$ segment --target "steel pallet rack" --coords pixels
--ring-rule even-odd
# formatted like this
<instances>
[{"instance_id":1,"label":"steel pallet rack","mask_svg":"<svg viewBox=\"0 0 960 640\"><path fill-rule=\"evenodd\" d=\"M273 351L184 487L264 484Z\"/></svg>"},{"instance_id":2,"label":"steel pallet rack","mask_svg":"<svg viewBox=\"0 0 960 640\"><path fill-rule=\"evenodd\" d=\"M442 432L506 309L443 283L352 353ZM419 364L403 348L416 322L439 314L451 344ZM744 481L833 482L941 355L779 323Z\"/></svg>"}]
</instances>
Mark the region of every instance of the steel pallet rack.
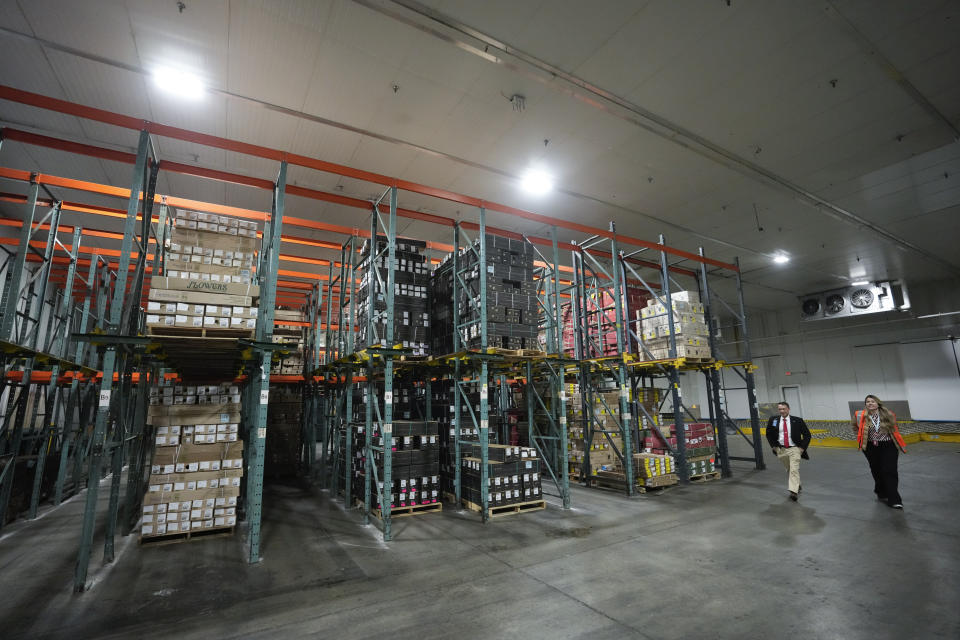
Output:
<instances>
[{"instance_id":1,"label":"steel pallet rack","mask_svg":"<svg viewBox=\"0 0 960 640\"><path fill-rule=\"evenodd\" d=\"M472 242L459 222L454 225L454 240L452 260L453 294L452 320L453 334L453 382L455 462L455 498L458 508L462 503L462 458L463 441L461 437L464 418L462 408L465 402L468 408L469 423L478 435L480 451L480 475L481 517L483 522L489 521L489 487L488 483L489 445L489 415L490 361L499 357L488 352L487 289L487 241L486 212L484 207L479 207L477 241ZM479 296L462 296L464 291L471 292L464 277L471 266L461 267L461 246L463 251L473 253L477 261L479 284ZM479 415L475 413L465 390L466 385L479 385ZM479 327L480 346L478 350L466 350L465 345L469 342L468 334L472 327ZM461 297L467 298L476 315L476 319L461 321L468 311L458 308ZM463 379L468 369L472 377Z\"/></svg>"},{"instance_id":2,"label":"steel pallet rack","mask_svg":"<svg viewBox=\"0 0 960 640\"><path fill-rule=\"evenodd\" d=\"M323 355L325 348L323 317L324 304L330 305L329 287L326 302L324 298L325 286L318 282L313 284L302 308L302 313L307 325L304 331L302 405L301 418L301 435L300 468L301 475L311 481L322 475L326 448L326 431L324 424L327 397L320 379L316 374L323 363ZM317 450L318 438L321 449L321 465L318 471Z\"/></svg>"},{"instance_id":3,"label":"steel pallet rack","mask_svg":"<svg viewBox=\"0 0 960 640\"><path fill-rule=\"evenodd\" d=\"M556 227L551 227L551 240L534 242L529 237L497 229L492 234L526 242L541 260L536 262L538 328L544 339L544 350L539 354L511 356L489 346L487 319L488 300L487 276L489 267L487 242L489 238L485 208L480 206L475 227L477 235L474 240L466 233L465 224L455 222L452 260L453 298L453 354L434 359L445 366L446 378L451 381L454 392L455 474L455 499L458 506L462 503L462 453L464 442L461 437L464 425L476 432L480 451L481 518L485 523L490 518L488 481L490 400L493 389L499 391L501 415L506 408L509 389L508 376L524 396L528 443L537 450L564 508L570 508L569 474L565 459L567 446L566 415L566 395L563 389L565 369L572 362L562 355L560 300L561 295L559 252ZM473 293L464 276L474 268L474 264L461 265L468 254L477 266L478 290ZM472 410L466 389L471 386L479 386L479 406L477 411ZM467 348L470 334L479 338L479 347ZM537 244L551 246L551 258L537 249ZM468 309L458 308L462 299L467 299Z\"/></svg>"},{"instance_id":4,"label":"steel pallet rack","mask_svg":"<svg viewBox=\"0 0 960 640\"><path fill-rule=\"evenodd\" d=\"M529 444L537 450L543 463L563 508L571 508L569 468L567 461L567 397L565 386L567 368L577 363L564 355L561 303L564 287L560 278L560 251L557 229L554 225L550 230L550 251L549 256L540 251L535 243L524 235L524 240L531 245L539 261L535 261L534 277L537 287L537 298L539 321L539 331L543 341L544 355L524 358L520 375L525 396Z\"/></svg>"},{"instance_id":5,"label":"steel pallet rack","mask_svg":"<svg viewBox=\"0 0 960 640\"><path fill-rule=\"evenodd\" d=\"M341 471L345 482L344 493L344 506L349 509L352 502L352 486L348 472L353 452L349 429L349 425L353 418L353 388L356 366L355 358L356 298L357 245L358 239L356 234L352 234L340 247L341 259L336 266L332 260L328 266L328 297L326 309L325 348L322 358L322 368L312 371L311 375L320 375L324 382L324 389L322 406L320 475L322 486L336 494ZM334 307L331 292L335 286L340 293L336 305L336 324L332 324ZM341 430L347 434L342 449L339 435ZM342 456L346 469L340 469L339 462Z\"/></svg>"},{"instance_id":6,"label":"steel pallet rack","mask_svg":"<svg viewBox=\"0 0 960 640\"><path fill-rule=\"evenodd\" d=\"M63 322L65 305L74 298L69 294L48 317L49 326L56 320L74 330L70 337L76 341L76 359L82 359L92 345L102 351L101 374L85 368L86 378L71 376L67 401L48 397L48 415L58 415L58 405L64 404L67 417L78 411L77 426L54 433L54 427L44 427L38 439L45 443L59 438L61 462L53 501L62 500L69 457L74 456L74 484L79 485L78 467L87 462L87 490L74 583L75 590L85 590L96 520L99 482L107 463L112 473L104 549L105 562L113 561L116 525L127 535L139 516L138 502L143 495L148 447L144 444L148 382L158 376L158 363L151 355L163 349L163 341L142 337L144 326L140 302L144 299L146 275L162 270L164 239L168 230L167 207L154 191L160 166L149 132L142 130L136 156L115 153L106 157L134 164L133 183L129 193L123 234L98 233L121 239L117 270L107 270L107 263L96 255L90 262L86 296L75 327ZM273 187L274 202L270 225L265 228L258 269L261 298L255 339L238 346L251 349L261 366L252 367L247 392L254 387L258 396L246 400L245 423L248 441L245 515L248 522L249 561L258 561L262 487L263 443L267 408L260 393L269 383L269 362L274 346L271 341L285 181L286 163L282 161L279 176ZM27 317L33 321L27 370L20 377L22 387L30 383L34 360L52 361L56 370L80 367L63 358L36 350L40 318L28 310ZM26 251L34 230L33 218L39 183L32 180L20 246ZM116 188L41 176L54 185L123 197ZM44 263L49 263L55 245L63 246L56 237L60 209L58 201L47 217L53 216ZM73 292L80 232L77 228L65 282L65 292ZM25 256L15 256L8 283L21 281ZM99 156L103 150L82 145L68 145L67 150ZM77 396L86 380L94 388L91 403ZM46 283L45 277L30 279L29 292L35 299L44 301L43 290L36 295L36 281ZM51 333L59 350L67 349L63 328ZM122 502L119 495L123 466L127 465L127 486ZM72 204L72 210L97 213L97 207ZM83 425L93 421L94 429L85 443ZM53 139L35 140L29 137L26 141L55 147ZM22 424L26 410L17 410L15 424ZM26 394L22 392L14 404L25 407ZM22 439L23 428L11 428L13 437ZM12 283L8 300L16 308ZM5 177L18 179L21 175L7 170ZM267 217L260 213L245 212L248 217ZM203 207L206 203L188 201L190 205ZM50 374L50 388L59 377ZM96 326L90 327L90 318L96 318ZM46 228L46 218L36 228ZM154 246L151 265L150 244Z\"/></svg>"},{"instance_id":7,"label":"steel pallet rack","mask_svg":"<svg viewBox=\"0 0 960 640\"><path fill-rule=\"evenodd\" d=\"M577 356L581 359L579 370L583 414L587 416L586 441L591 443L594 433L602 433L611 443L623 467L627 495L633 495L635 483L631 456L639 447L638 437L641 425L656 432L670 453L675 456L681 481L689 481L683 423L685 416L697 419L681 399L680 374L687 371L698 371L704 374L708 397L709 418L716 434L722 473L727 478L731 473L725 429L733 423L720 407L718 369L725 367L743 370L750 400L753 429L752 438L747 438L754 450L754 457L741 459L753 461L759 469L763 467L749 344L743 361L729 362L715 358L705 362L679 356L670 293L681 288L673 275L691 276L705 306L705 316L713 328L713 298L723 303L745 331L746 318L738 263L728 264L705 258L702 247L696 255L667 247L664 238L627 253L619 247L615 227L611 223L609 235L592 237L581 243L573 254L575 286L573 312ZM628 280L641 285L653 299L664 305L668 319L669 354L666 358L654 358L635 326L636 309L629 308L626 290ZM659 430L659 421L636 399L643 380L666 379L677 444L674 448ZM623 441L623 451L617 450L608 431L600 428L591 408L594 404L593 395L600 380L619 389L619 414L604 406L605 412L616 416L617 430ZM731 272L736 279L740 306L737 313L711 290L707 265ZM606 299L614 302L615 350L605 350L592 335L587 319L601 316ZM585 447L582 481L586 482L590 475L589 447ZM655 284L640 274L643 269L655 271L659 277ZM659 253L658 260L642 260L638 256L647 250ZM712 354L719 355L712 328L708 338ZM687 261L695 263L696 269L680 266ZM597 250L609 240L609 252ZM681 255L681 260L669 262L670 255ZM659 407L667 404L667 396Z\"/></svg>"},{"instance_id":8,"label":"steel pallet rack","mask_svg":"<svg viewBox=\"0 0 960 640\"><path fill-rule=\"evenodd\" d=\"M386 176L291 153L145 121L141 118L109 112L0 85L0 99L98 122L113 126L171 138L279 162L284 161L297 166L336 174L358 180L436 198L459 205L494 211L535 223L550 225L573 232L611 237L608 231L523 210ZM140 159L133 155L4 128L3 135L8 139L91 155L98 158L134 164ZM168 162L164 164L166 170L197 177L228 181L238 184L276 191L276 183L251 177ZM336 194L286 184L280 191L315 200L351 207L369 209L369 202ZM343 227L300 218L287 218L289 225L351 236L354 232ZM406 218L452 226L456 224L451 218L412 210L397 210L395 214ZM45 181L68 188L117 196L117 191L101 191L81 182L42 176ZM645 247L676 255L684 254L670 248L620 235L621 244ZM0 178L27 180L25 172L0 167ZM323 416L328 423L337 413L336 402L328 402ZM331 243L316 241L314 246L331 248ZM298 272L284 272L298 278L311 275ZM326 342L328 351L337 351L328 338ZM345 292L341 291L339 303L342 308ZM126 280L129 273L121 270L121 277ZM530 239L542 245L545 239ZM493 233L510 233L490 228ZM699 257L711 264L723 264ZM335 291L328 281L328 293ZM328 320L332 304L327 304ZM322 448L321 461L328 450ZM303 244L305 239L297 238L296 242ZM325 330L331 331L329 321ZM85 211L95 211L88 206Z\"/></svg>"},{"instance_id":9,"label":"steel pallet rack","mask_svg":"<svg viewBox=\"0 0 960 640\"><path fill-rule=\"evenodd\" d=\"M26 510L28 519L37 516L42 497L48 456L58 458L57 477L52 493L52 501L58 505L64 497L68 466L74 467L72 486L79 489L84 458L71 443L81 433L81 380L85 388L96 373L83 345L72 340L70 331L87 325L96 276L106 270L97 256L90 263L87 280L77 274L82 228L61 226L62 203L43 186L51 200L45 202L38 199L40 185L34 180L24 201L25 211L24 221L9 221L21 230L16 252L2 248L6 256L0 270L4 278L3 298L0 302L0 359L3 365L0 393L6 400L3 424L0 430L0 453L5 464L0 469L0 530L6 522L17 468L33 463L30 497ZM81 283L85 284L87 293L82 304L75 305L74 291ZM44 217L34 223L37 206L49 209ZM69 247L57 237L62 232L72 233ZM46 241L34 240L42 229L47 231ZM34 264L32 274L27 262Z\"/></svg>"},{"instance_id":10,"label":"steel pallet rack","mask_svg":"<svg viewBox=\"0 0 960 640\"><path fill-rule=\"evenodd\" d=\"M342 244L339 274L333 277L334 264L330 264L328 292L336 286L340 292L335 327L331 322L332 305L328 293L325 365L318 371L333 381L322 431L321 472L328 487L336 490L341 475L344 482L344 507L350 509L355 499L352 487L352 460L354 456L351 427L354 422L354 385L362 383L364 452L364 494L362 503L364 524L368 524L374 511L370 498L375 490L380 507L375 509L382 524L384 540L392 538L391 504L392 464L393 400L397 358L409 356L409 351L394 346L395 276L396 272L398 188L390 187L372 204L365 251L358 252L359 236L355 234ZM361 304L366 305L365 320L366 344L358 350L356 342L357 316ZM357 300L357 277L365 268L367 281L367 296L365 300ZM333 459L330 476L326 476L327 451ZM378 473L375 453L383 460L382 478ZM378 317L384 317L382 334L378 329ZM381 444L374 444L374 432L381 435ZM381 273L378 263L385 265L386 279ZM377 310L378 300L383 302L385 309ZM342 456L344 469L337 465ZM340 432L344 435L341 449Z\"/></svg>"},{"instance_id":11,"label":"steel pallet rack","mask_svg":"<svg viewBox=\"0 0 960 640\"><path fill-rule=\"evenodd\" d=\"M704 251L701 246L696 254L681 255L680 259L669 264L666 250L660 250L660 303L670 300L670 291L683 289L674 276L691 278L700 296L709 328L708 339L712 361L701 364L678 355L672 305L665 304L670 328L668 364L656 363L652 366L638 364L633 366L635 372L666 375L670 385L677 438L676 453L679 459L681 478L687 480L686 447L682 433L683 414L696 418L682 402L679 383L679 373L683 371L698 371L703 373L707 397L708 416L716 435L722 477L730 477L732 471L729 460L752 461L757 469L764 469L763 451L754 378L747 329L747 323L739 264L737 258L732 265L705 258ZM750 457L730 457L728 448L727 429L737 427L726 413L720 398L720 373L721 369L731 369L744 379L752 425L750 436L736 429L751 446L754 455ZM728 361L716 341L719 320L715 312L715 301L723 305L744 337L744 354ZM710 264L717 266L720 272L730 272L735 280L738 300L736 309L727 303L711 286L710 274L707 268ZM644 250L640 249L629 254L621 253L619 259L623 273L636 277L649 291L649 286L628 260ZM632 334L638 346L636 356L643 361L649 360L651 354L637 333ZM659 246L665 246L664 237L660 235Z\"/></svg>"}]
</instances>

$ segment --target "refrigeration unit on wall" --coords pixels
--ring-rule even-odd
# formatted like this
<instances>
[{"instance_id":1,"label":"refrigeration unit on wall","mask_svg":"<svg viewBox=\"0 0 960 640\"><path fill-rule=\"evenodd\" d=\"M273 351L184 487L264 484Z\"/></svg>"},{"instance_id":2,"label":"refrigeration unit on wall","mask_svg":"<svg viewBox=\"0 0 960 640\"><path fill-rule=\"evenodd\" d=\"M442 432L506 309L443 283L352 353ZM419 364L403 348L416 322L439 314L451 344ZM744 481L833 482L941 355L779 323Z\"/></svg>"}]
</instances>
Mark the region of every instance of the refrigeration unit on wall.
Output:
<instances>
[{"instance_id":1,"label":"refrigeration unit on wall","mask_svg":"<svg viewBox=\"0 0 960 640\"><path fill-rule=\"evenodd\" d=\"M902 311L910 308L909 299L905 285L899 281L885 281L864 285L858 285L807 295L800 297L801 320L808 321L842 318L895 311Z\"/></svg>"}]
</instances>

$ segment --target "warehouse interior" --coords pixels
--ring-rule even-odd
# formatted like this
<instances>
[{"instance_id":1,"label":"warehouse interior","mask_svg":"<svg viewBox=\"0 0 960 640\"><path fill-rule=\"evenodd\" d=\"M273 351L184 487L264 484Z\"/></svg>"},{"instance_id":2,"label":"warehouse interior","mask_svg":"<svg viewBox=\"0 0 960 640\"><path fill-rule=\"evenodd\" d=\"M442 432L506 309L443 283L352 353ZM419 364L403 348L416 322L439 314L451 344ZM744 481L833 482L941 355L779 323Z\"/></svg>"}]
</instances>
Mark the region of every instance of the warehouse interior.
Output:
<instances>
[{"instance_id":1,"label":"warehouse interior","mask_svg":"<svg viewBox=\"0 0 960 640\"><path fill-rule=\"evenodd\" d=\"M0 0L0 339L4 369L0 399L0 621L6 637L508 637L957 637L960 416L960 142L960 2L707 0L680 3L628 1L306 0ZM894 459L902 505L876 500L855 425L870 393L894 413L907 450ZM810 447L795 491L766 430L782 402L809 427Z\"/></svg>"}]
</instances>

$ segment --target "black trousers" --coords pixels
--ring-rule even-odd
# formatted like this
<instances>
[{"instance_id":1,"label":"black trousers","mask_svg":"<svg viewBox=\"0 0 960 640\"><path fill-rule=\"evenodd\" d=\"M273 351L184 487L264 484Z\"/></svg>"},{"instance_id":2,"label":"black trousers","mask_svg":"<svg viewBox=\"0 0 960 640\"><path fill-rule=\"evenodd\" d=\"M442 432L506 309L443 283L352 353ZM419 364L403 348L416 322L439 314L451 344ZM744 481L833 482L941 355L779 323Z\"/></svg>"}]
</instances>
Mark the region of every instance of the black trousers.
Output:
<instances>
[{"instance_id":1,"label":"black trousers","mask_svg":"<svg viewBox=\"0 0 960 640\"><path fill-rule=\"evenodd\" d=\"M874 480L874 492L880 497L886 500L887 505L902 504L902 500L898 490L898 465L899 449L893 441L885 441L875 445L869 443L864 451Z\"/></svg>"}]
</instances>

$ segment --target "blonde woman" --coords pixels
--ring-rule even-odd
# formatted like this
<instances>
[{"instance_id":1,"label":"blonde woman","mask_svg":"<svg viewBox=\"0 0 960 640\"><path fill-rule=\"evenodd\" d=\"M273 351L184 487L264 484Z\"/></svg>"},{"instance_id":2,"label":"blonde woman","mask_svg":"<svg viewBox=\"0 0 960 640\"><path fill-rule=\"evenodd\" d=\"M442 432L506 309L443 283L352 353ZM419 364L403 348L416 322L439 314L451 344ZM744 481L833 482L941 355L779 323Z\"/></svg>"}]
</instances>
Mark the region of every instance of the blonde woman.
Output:
<instances>
[{"instance_id":1,"label":"blonde woman","mask_svg":"<svg viewBox=\"0 0 960 640\"><path fill-rule=\"evenodd\" d=\"M903 509L902 499L898 491L898 463L899 451L907 452L904 440L899 432L895 415L885 407L876 395L867 395L865 399L865 410L855 412L853 427L857 433L857 444L867 459L874 481L874 491L878 499L885 502L892 508Z\"/></svg>"}]
</instances>

